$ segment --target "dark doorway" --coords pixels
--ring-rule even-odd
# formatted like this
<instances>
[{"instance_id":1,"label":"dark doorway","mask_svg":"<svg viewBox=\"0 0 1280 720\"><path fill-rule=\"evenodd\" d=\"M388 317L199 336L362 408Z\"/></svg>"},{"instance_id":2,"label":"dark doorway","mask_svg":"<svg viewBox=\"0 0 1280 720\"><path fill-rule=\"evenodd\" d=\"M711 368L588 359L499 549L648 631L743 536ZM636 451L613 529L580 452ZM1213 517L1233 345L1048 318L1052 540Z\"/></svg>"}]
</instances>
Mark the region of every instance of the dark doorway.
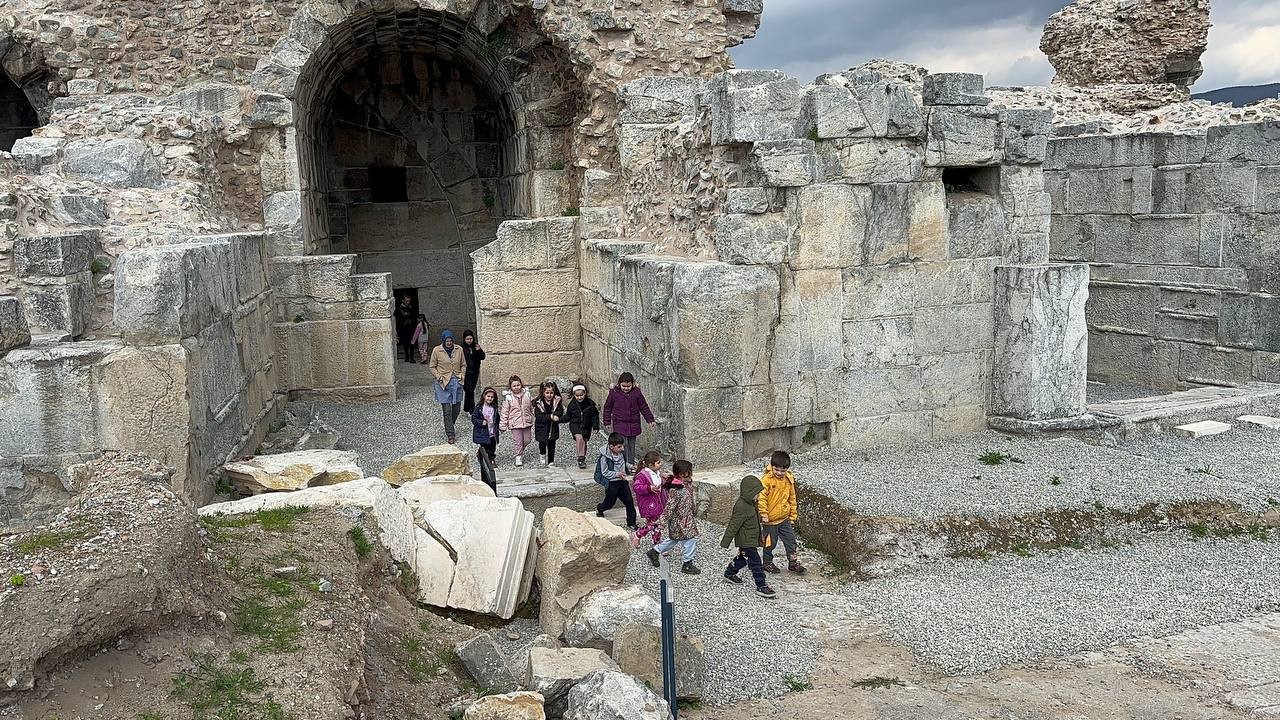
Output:
<instances>
[{"instance_id":1,"label":"dark doorway","mask_svg":"<svg viewBox=\"0 0 1280 720\"><path fill-rule=\"evenodd\" d=\"M16 140L31 135L32 131L39 123L37 112L21 88L5 75L0 72L0 150L11 151Z\"/></svg>"}]
</instances>

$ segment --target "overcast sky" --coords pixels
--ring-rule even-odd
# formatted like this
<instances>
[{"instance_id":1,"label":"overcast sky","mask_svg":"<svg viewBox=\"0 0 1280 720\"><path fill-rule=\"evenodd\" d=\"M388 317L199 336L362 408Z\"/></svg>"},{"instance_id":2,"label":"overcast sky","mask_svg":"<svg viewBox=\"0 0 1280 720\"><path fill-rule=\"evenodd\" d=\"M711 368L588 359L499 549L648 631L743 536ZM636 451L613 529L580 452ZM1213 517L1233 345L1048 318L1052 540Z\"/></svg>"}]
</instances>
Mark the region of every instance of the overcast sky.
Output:
<instances>
[{"instance_id":1,"label":"overcast sky","mask_svg":"<svg viewBox=\"0 0 1280 720\"><path fill-rule=\"evenodd\" d=\"M918 63L933 71L971 71L985 74L989 85L1046 84L1054 72L1038 46L1043 24L1052 13L1069 3L1063 0L767 0L759 34L732 51L739 68L780 68L806 82L821 73L842 71L875 56ZM1280 82L1280 0L1212 0L1209 47L1202 59L1206 71L1193 89L1200 92L1226 86Z\"/></svg>"}]
</instances>

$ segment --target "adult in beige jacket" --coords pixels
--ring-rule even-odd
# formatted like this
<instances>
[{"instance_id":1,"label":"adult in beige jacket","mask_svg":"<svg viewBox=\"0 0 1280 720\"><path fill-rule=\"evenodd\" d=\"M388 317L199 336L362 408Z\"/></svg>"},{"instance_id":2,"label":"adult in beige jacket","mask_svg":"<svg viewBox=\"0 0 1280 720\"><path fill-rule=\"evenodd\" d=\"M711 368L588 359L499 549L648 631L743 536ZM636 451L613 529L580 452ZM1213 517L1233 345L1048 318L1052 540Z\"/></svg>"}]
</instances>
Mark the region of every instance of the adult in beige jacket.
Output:
<instances>
[{"instance_id":1,"label":"adult in beige jacket","mask_svg":"<svg viewBox=\"0 0 1280 720\"><path fill-rule=\"evenodd\" d=\"M463 382L467 365L464 351L455 344L453 332L447 328L441 333L442 343L434 348L430 356L429 365L435 379L434 388L437 401L441 404L448 444L456 443L455 423L461 409Z\"/></svg>"}]
</instances>

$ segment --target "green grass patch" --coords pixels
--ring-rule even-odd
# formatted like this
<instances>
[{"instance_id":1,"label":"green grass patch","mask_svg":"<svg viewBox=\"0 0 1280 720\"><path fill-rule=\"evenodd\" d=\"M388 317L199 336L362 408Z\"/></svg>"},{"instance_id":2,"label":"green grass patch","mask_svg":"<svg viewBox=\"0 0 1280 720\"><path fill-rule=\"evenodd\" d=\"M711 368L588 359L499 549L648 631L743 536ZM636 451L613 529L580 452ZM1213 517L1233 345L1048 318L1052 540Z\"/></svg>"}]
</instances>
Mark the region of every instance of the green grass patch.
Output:
<instances>
[{"instance_id":1,"label":"green grass patch","mask_svg":"<svg viewBox=\"0 0 1280 720\"><path fill-rule=\"evenodd\" d=\"M267 687L250 667L219 666L210 655L194 656L195 668L173 676L173 696L189 705L196 720L294 720L294 716L286 712L273 700L261 700L256 697Z\"/></svg>"},{"instance_id":2,"label":"green grass patch","mask_svg":"<svg viewBox=\"0 0 1280 720\"><path fill-rule=\"evenodd\" d=\"M59 549L86 538L91 534L85 529L74 529L72 530L54 532L48 531L29 534L16 541L14 548L17 553L28 554L42 551Z\"/></svg>"},{"instance_id":3,"label":"green grass patch","mask_svg":"<svg viewBox=\"0 0 1280 720\"><path fill-rule=\"evenodd\" d=\"M810 128L807 134L808 139L815 142L819 141L819 135L818 130L816 126Z\"/></svg>"},{"instance_id":4,"label":"green grass patch","mask_svg":"<svg viewBox=\"0 0 1280 720\"><path fill-rule=\"evenodd\" d=\"M10 577L8 582L11 587L21 587L25 585L25 575L21 573L15 573Z\"/></svg>"},{"instance_id":5,"label":"green grass patch","mask_svg":"<svg viewBox=\"0 0 1280 720\"><path fill-rule=\"evenodd\" d=\"M419 593L419 579L417 574L407 562L401 561L395 563L397 569L396 582L398 588L406 598L414 599L418 597Z\"/></svg>"},{"instance_id":6,"label":"green grass patch","mask_svg":"<svg viewBox=\"0 0 1280 720\"><path fill-rule=\"evenodd\" d=\"M203 517L202 521L208 528L227 529L244 528L257 523L265 530L273 532L288 532L293 530L295 520L309 513L311 508L296 506L288 506L280 508L241 515L213 516Z\"/></svg>"},{"instance_id":7,"label":"green grass patch","mask_svg":"<svg viewBox=\"0 0 1280 720\"><path fill-rule=\"evenodd\" d=\"M800 692L807 691L812 689L812 683L805 679L789 674L783 676L783 681L786 685L789 692Z\"/></svg>"},{"instance_id":8,"label":"green grass patch","mask_svg":"<svg viewBox=\"0 0 1280 720\"><path fill-rule=\"evenodd\" d=\"M870 690L883 689L895 686L905 687L906 683L895 677L891 678L880 676L873 676L852 682L853 687Z\"/></svg>"},{"instance_id":9,"label":"green grass patch","mask_svg":"<svg viewBox=\"0 0 1280 720\"><path fill-rule=\"evenodd\" d=\"M363 558L369 555L373 548L373 543L369 541L362 527L353 527L348 531L348 535L351 539L356 553L359 558Z\"/></svg>"},{"instance_id":10,"label":"green grass patch","mask_svg":"<svg viewBox=\"0 0 1280 720\"><path fill-rule=\"evenodd\" d=\"M299 598L293 598L279 605L271 604L261 597L256 596L235 602L233 606L233 617L235 630L258 639L255 649L261 652L272 653L279 653L291 651L297 648L296 642L303 632L304 626L299 614L306 605L306 601Z\"/></svg>"},{"instance_id":11,"label":"green grass patch","mask_svg":"<svg viewBox=\"0 0 1280 720\"><path fill-rule=\"evenodd\" d=\"M1010 547L1010 551L1014 554L1020 557L1031 557L1035 555L1029 542L1019 542Z\"/></svg>"},{"instance_id":12,"label":"green grass patch","mask_svg":"<svg viewBox=\"0 0 1280 720\"><path fill-rule=\"evenodd\" d=\"M444 649L431 651L421 637L412 634L404 636L401 640L401 648L407 656L406 671L411 681L418 684L426 683L443 675L448 668L457 662L456 655L451 651Z\"/></svg>"},{"instance_id":13,"label":"green grass patch","mask_svg":"<svg viewBox=\"0 0 1280 720\"><path fill-rule=\"evenodd\" d=\"M679 699L677 702L678 709L682 711L693 711L700 710L702 706L701 701L697 699Z\"/></svg>"},{"instance_id":14,"label":"green grass patch","mask_svg":"<svg viewBox=\"0 0 1280 720\"><path fill-rule=\"evenodd\" d=\"M1193 538L1200 539L1208 537L1210 533L1210 529L1206 523L1192 523L1187 526L1187 529Z\"/></svg>"},{"instance_id":15,"label":"green grass patch","mask_svg":"<svg viewBox=\"0 0 1280 720\"><path fill-rule=\"evenodd\" d=\"M580 216L580 208L576 207L566 207L563 213L564 217L565 216L575 217Z\"/></svg>"},{"instance_id":16,"label":"green grass patch","mask_svg":"<svg viewBox=\"0 0 1280 720\"><path fill-rule=\"evenodd\" d=\"M1050 477L1049 484L1053 486L1060 486L1063 482L1060 476L1054 476Z\"/></svg>"},{"instance_id":17,"label":"green grass patch","mask_svg":"<svg viewBox=\"0 0 1280 720\"><path fill-rule=\"evenodd\" d=\"M1002 452L994 451L988 451L978 458L984 464L990 466L996 466L1005 464L1007 462L1018 463L1020 464L1024 461L1014 456Z\"/></svg>"}]
</instances>

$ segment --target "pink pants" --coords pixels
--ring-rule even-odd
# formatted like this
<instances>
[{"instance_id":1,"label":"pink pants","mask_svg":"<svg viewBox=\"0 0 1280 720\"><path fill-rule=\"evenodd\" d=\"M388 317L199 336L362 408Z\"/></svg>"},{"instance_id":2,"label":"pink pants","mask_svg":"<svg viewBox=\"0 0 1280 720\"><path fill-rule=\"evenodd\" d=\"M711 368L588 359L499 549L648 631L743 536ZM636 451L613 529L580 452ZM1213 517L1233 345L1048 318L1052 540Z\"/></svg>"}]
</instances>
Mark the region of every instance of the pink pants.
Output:
<instances>
[{"instance_id":1,"label":"pink pants","mask_svg":"<svg viewBox=\"0 0 1280 720\"><path fill-rule=\"evenodd\" d=\"M515 453L516 456L522 456L527 446L532 443L533 432L531 428L510 428L509 433L514 443Z\"/></svg>"}]
</instances>

